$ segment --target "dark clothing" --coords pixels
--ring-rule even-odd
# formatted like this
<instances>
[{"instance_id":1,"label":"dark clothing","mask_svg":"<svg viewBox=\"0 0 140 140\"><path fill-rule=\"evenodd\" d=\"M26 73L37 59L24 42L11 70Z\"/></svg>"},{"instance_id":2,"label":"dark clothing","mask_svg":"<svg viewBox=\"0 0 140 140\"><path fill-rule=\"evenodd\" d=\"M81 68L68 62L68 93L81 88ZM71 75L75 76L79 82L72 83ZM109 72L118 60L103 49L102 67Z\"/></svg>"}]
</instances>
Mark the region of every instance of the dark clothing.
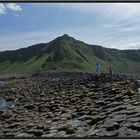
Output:
<instances>
[{"instance_id":1,"label":"dark clothing","mask_svg":"<svg viewBox=\"0 0 140 140\"><path fill-rule=\"evenodd\" d=\"M109 74L112 75L112 67L110 65L109 70Z\"/></svg>"}]
</instances>

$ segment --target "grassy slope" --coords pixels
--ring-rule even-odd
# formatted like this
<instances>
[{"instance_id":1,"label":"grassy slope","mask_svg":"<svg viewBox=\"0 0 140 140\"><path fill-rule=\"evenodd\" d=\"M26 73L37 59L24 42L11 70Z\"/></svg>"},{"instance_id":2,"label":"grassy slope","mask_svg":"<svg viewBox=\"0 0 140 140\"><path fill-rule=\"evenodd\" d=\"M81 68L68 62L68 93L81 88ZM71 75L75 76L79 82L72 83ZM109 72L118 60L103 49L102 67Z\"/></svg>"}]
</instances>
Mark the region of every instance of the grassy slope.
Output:
<instances>
[{"instance_id":1,"label":"grassy slope","mask_svg":"<svg viewBox=\"0 0 140 140\"><path fill-rule=\"evenodd\" d=\"M95 68L97 62L101 64L101 69L103 72L107 72L109 64L111 63L113 67L114 72L117 72L127 74L129 73L133 75L139 74L140 70L140 61L133 61L118 54L120 52L117 50L108 50L101 47L95 46L92 47L80 41L78 41L74 39L65 37L66 38L59 38L53 41L47 45L45 43L45 48L43 53L35 55L26 61L13 61L15 62L8 61L0 62L0 77L6 77L14 75L23 74L30 74L39 70L47 70L52 69L57 66L62 68L66 70L67 71L80 71L95 72Z\"/></svg>"},{"instance_id":2,"label":"grassy slope","mask_svg":"<svg viewBox=\"0 0 140 140\"><path fill-rule=\"evenodd\" d=\"M7 62L0 63L0 77L6 77L15 75L24 74L30 74L36 71L40 70L41 66L45 61L48 56L46 54L44 55L38 59L35 58L37 57L34 57L25 62L16 62L12 63L7 61Z\"/></svg>"}]
</instances>

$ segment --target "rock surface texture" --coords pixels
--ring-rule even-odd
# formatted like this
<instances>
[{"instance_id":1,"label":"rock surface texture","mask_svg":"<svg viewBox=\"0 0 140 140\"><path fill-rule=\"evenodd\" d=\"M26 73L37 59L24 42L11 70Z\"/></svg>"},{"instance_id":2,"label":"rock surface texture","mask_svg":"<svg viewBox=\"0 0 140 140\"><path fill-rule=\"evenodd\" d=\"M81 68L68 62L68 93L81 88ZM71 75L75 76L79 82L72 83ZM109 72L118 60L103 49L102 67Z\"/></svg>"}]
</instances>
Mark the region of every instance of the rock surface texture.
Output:
<instances>
[{"instance_id":1,"label":"rock surface texture","mask_svg":"<svg viewBox=\"0 0 140 140\"><path fill-rule=\"evenodd\" d=\"M126 76L120 75L112 75L112 77L107 74L96 75L88 73L59 72L49 72L45 75L35 75L28 78L16 79L12 79L8 81L5 85L0 85L0 97L7 99L16 99L16 103L15 107L8 110L1 111L0 114L1 124L0 136L5 138L10 137L78 137L90 137L94 138L99 137L140 137L140 96L135 90L135 85L132 79Z\"/></svg>"}]
</instances>

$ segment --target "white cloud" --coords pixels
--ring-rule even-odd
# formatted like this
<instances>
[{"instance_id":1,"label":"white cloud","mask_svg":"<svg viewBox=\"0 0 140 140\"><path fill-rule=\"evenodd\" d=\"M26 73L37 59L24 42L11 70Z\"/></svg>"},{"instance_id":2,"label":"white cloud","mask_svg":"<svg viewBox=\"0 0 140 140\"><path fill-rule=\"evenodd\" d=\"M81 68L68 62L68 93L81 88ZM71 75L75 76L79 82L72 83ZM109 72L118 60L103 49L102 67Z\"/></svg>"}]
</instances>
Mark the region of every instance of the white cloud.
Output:
<instances>
[{"instance_id":1,"label":"white cloud","mask_svg":"<svg viewBox=\"0 0 140 140\"><path fill-rule=\"evenodd\" d=\"M140 33L140 24L139 26L140 18L140 5L139 3L135 4L129 4L123 3L125 4L115 3L105 3L107 4L101 3L94 3L86 4L76 3L72 4L71 3L67 4L59 4L60 8L64 8L66 10L70 10L78 12L88 13L91 14L91 19L93 16L93 20L94 19L94 15L99 17L95 17L96 18L102 18L103 22L99 22L99 24L94 25L90 24L90 26L81 26L79 20L79 26L75 25L74 27L72 26L65 27L65 26L59 29L53 30L48 28L43 30L45 31L29 32L24 33L20 32L15 35L15 33L6 36L0 35L0 41L2 45L1 44L0 50L11 50L23 47L42 42L47 42L57 37L66 33L73 37L77 39L85 42L89 44L95 44L110 48L125 49L140 49L140 45L139 40L140 36L139 31ZM16 11L21 11L20 8L12 4L12 7L17 7L13 9L8 9ZM7 8L10 6L4 5L6 6L2 5ZM91 21L86 21L89 22Z\"/></svg>"},{"instance_id":2,"label":"white cloud","mask_svg":"<svg viewBox=\"0 0 140 140\"><path fill-rule=\"evenodd\" d=\"M5 14L6 10L6 6L5 8L4 4L0 3L0 15Z\"/></svg>"},{"instance_id":3,"label":"white cloud","mask_svg":"<svg viewBox=\"0 0 140 140\"><path fill-rule=\"evenodd\" d=\"M97 14L97 12L99 16L103 16L105 20L105 18L111 22L116 23L132 18L132 17L135 18L136 21L139 16L140 18L140 13L139 15L140 9L140 3L89 3L91 4L77 3L78 4L74 3L66 4L61 3L60 5L59 3L60 9L61 7L67 9L67 10L76 11L92 14Z\"/></svg>"},{"instance_id":4,"label":"white cloud","mask_svg":"<svg viewBox=\"0 0 140 140\"><path fill-rule=\"evenodd\" d=\"M22 11L22 10L21 6L14 3L8 3L10 4L6 4L6 7L11 10L16 11Z\"/></svg>"},{"instance_id":5,"label":"white cloud","mask_svg":"<svg viewBox=\"0 0 140 140\"><path fill-rule=\"evenodd\" d=\"M126 46L129 50L131 48L140 49L140 39L139 41L133 42L131 42L125 45L125 48Z\"/></svg>"},{"instance_id":6,"label":"white cloud","mask_svg":"<svg viewBox=\"0 0 140 140\"><path fill-rule=\"evenodd\" d=\"M0 15L2 15L6 13L8 9L14 11L22 11L22 10L21 6L14 3L10 3L6 4L0 3Z\"/></svg>"}]
</instances>

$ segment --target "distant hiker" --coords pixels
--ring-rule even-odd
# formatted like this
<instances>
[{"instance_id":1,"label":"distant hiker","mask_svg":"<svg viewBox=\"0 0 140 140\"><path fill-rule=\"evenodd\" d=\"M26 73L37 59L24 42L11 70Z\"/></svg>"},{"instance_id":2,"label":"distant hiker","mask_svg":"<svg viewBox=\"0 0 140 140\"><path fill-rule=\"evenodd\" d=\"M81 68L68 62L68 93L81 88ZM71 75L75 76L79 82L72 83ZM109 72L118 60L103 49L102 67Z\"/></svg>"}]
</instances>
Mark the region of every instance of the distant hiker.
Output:
<instances>
[{"instance_id":1,"label":"distant hiker","mask_svg":"<svg viewBox=\"0 0 140 140\"><path fill-rule=\"evenodd\" d=\"M110 64L108 71L109 69L109 74L112 75L112 66Z\"/></svg>"},{"instance_id":2,"label":"distant hiker","mask_svg":"<svg viewBox=\"0 0 140 140\"><path fill-rule=\"evenodd\" d=\"M101 68L100 64L97 63L96 66L96 73L99 74L100 74L100 66Z\"/></svg>"}]
</instances>

